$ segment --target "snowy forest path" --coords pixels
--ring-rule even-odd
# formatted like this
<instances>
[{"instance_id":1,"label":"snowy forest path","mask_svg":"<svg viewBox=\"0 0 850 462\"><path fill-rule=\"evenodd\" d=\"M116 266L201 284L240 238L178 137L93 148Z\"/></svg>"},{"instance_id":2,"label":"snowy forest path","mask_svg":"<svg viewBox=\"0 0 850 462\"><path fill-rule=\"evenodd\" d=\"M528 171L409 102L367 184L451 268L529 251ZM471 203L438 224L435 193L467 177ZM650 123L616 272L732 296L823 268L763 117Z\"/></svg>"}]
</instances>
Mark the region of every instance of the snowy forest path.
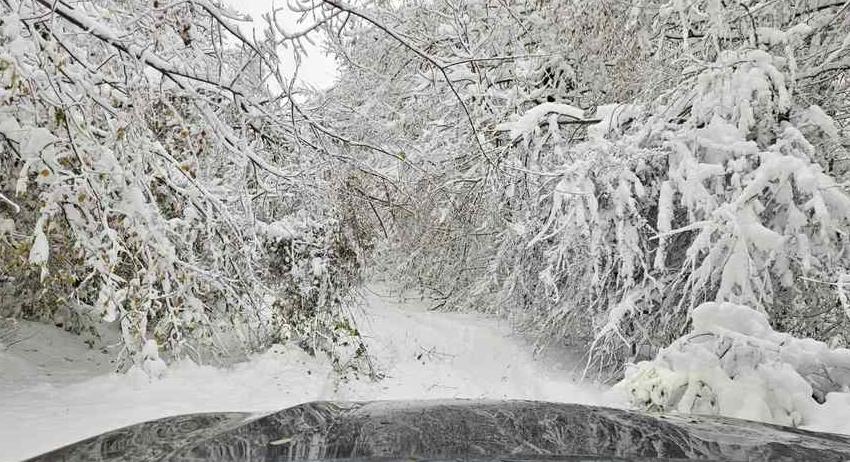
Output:
<instances>
[{"instance_id":1,"label":"snowy forest path","mask_svg":"<svg viewBox=\"0 0 850 462\"><path fill-rule=\"evenodd\" d=\"M530 346L512 332L507 323L481 314L429 311L429 300L389 294L385 286L365 286L362 300L355 308L355 318L381 380L372 381L365 377L341 378L324 355L311 356L294 345L280 345L227 368L200 366L187 360L171 364L162 378L152 379L138 368L125 374L104 373L102 366L90 364L92 354L81 338L50 326L26 325L40 336L38 352L26 341L0 353L0 462L19 460L100 433L147 420L178 414L224 411L268 412L315 400L446 399L455 398L529 399L600 404L606 399L604 388L575 383L572 372L576 365L574 361L534 361ZM66 372L57 373L56 363L66 363Z\"/></svg>"},{"instance_id":2,"label":"snowy forest path","mask_svg":"<svg viewBox=\"0 0 850 462\"><path fill-rule=\"evenodd\" d=\"M531 345L513 331L506 321L475 313L432 311L433 301L416 297L391 295L386 286L377 285L365 287L363 309L355 314L358 327L372 357L376 369L384 378L377 383L350 381L339 385L333 396L338 399L351 399L508 398L593 403L600 403L601 388L577 383L574 371L579 368L575 358L565 354L556 360L550 356L543 360L535 360Z\"/></svg>"}]
</instances>

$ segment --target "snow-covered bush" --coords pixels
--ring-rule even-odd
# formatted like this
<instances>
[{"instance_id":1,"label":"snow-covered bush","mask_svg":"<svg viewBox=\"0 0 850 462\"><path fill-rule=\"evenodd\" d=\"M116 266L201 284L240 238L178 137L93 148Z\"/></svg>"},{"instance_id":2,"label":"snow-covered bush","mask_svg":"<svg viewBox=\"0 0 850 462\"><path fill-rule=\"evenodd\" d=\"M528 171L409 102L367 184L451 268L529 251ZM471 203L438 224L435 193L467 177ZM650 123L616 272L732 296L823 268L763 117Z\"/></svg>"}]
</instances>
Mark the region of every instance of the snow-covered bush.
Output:
<instances>
[{"instance_id":1,"label":"snow-covered bush","mask_svg":"<svg viewBox=\"0 0 850 462\"><path fill-rule=\"evenodd\" d=\"M772 330L765 314L743 305L710 302L698 306L691 315L691 332L660 351L655 360L642 362L627 368L625 378L615 387L627 395L634 406L652 411L718 415L796 426L811 424L824 409L823 403L846 400L850 389L850 350L843 348L834 349L810 338L802 339Z\"/></svg>"},{"instance_id":2,"label":"snow-covered bush","mask_svg":"<svg viewBox=\"0 0 850 462\"><path fill-rule=\"evenodd\" d=\"M326 219L319 221L300 210L301 212L267 224L259 222L256 230L269 250L265 259L265 271L275 297L270 313L275 340L299 339L312 349L333 349L340 337L345 337L356 330L349 319L339 315L338 308L347 296L348 289L359 282L363 255L362 242L358 242L337 219ZM316 328L316 320L321 328Z\"/></svg>"}]
</instances>

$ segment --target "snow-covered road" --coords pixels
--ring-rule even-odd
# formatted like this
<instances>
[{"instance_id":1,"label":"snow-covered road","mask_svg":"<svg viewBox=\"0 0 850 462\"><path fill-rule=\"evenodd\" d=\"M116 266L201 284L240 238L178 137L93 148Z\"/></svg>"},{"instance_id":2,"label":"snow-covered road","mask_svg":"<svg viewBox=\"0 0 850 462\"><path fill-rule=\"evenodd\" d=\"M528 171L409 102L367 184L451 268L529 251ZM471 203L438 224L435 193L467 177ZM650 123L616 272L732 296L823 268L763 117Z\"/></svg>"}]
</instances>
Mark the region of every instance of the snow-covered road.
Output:
<instances>
[{"instance_id":1,"label":"snow-covered road","mask_svg":"<svg viewBox=\"0 0 850 462\"><path fill-rule=\"evenodd\" d=\"M359 316L358 325L375 359L377 369L387 376L378 383L354 381L343 384L335 391L333 398L353 400L373 399L472 398L519 398L601 404L601 388L577 384L572 370L576 367L573 358L564 357L562 361L537 361L532 357L531 348L504 322L477 314L428 311L429 301L400 301L379 289L373 288L366 293L366 311Z\"/></svg>"},{"instance_id":2,"label":"snow-covered road","mask_svg":"<svg viewBox=\"0 0 850 462\"><path fill-rule=\"evenodd\" d=\"M272 411L308 401L324 399L357 400L412 398L521 398L599 404L611 403L601 387L575 384L570 360L535 362L528 347L505 323L479 315L427 311L428 302L401 301L379 286L365 290L364 302L356 317L377 368L386 377L376 383L365 379L338 381L327 359L312 357L295 347L281 346L225 369L184 362L172 365L162 379L152 380L138 370L122 375L101 373L109 367L101 354L87 349L78 338L52 328L30 325L40 337L38 342L23 342L0 354L0 461L15 461L111 429L164 416L186 413L220 411ZM54 345L38 351L34 345Z\"/></svg>"}]
</instances>

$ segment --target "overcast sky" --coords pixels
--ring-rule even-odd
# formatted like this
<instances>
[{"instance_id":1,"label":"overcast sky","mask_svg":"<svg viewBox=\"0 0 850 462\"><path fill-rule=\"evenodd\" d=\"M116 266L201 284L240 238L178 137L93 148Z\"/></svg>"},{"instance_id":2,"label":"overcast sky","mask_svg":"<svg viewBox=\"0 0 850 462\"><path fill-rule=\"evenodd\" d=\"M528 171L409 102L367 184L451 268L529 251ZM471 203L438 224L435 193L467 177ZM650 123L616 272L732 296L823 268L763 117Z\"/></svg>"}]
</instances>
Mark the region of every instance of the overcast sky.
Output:
<instances>
[{"instance_id":1,"label":"overcast sky","mask_svg":"<svg viewBox=\"0 0 850 462\"><path fill-rule=\"evenodd\" d=\"M300 80L304 83L320 89L328 88L335 80L337 73L337 67L333 59L323 53L319 46L312 45L305 43L308 55L303 59L299 75ZM224 0L234 8L242 12L249 14L254 21L255 27L263 28L266 26L261 16L272 9L273 0ZM285 22L286 31L302 30L307 24L297 24L298 15L294 13L289 13L285 15L279 14L278 19L283 18ZM282 58L288 69L294 68L294 63L290 50L282 50ZM277 0L273 3L279 7L286 5L286 0ZM260 29L256 32L260 37Z\"/></svg>"}]
</instances>

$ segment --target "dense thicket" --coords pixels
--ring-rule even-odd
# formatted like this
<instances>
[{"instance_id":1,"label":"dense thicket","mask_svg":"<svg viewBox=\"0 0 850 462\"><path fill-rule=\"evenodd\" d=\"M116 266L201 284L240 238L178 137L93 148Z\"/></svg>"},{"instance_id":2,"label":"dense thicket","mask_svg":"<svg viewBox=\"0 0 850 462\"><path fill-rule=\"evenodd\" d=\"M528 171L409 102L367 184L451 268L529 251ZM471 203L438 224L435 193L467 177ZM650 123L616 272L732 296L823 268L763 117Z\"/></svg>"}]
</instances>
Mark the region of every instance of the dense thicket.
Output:
<instances>
[{"instance_id":1,"label":"dense thicket","mask_svg":"<svg viewBox=\"0 0 850 462\"><path fill-rule=\"evenodd\" d=\"M469 308L512 315L545 343L575 340L589 348L588 370L619 371L626 360L647 356L686 332L690 310L707 301L735 302L766 313L776 329L846 347L850 334L846 294L849 197L846 190L849 44L848 2L818 0L725 2L721 1L481 1L406 2L403 8L381 3L362 8L329 1L322 7L345 12L346 29L335 30L335 48L343 67L341 80L326 96L330 122L337 130L382 147L383 151L363 150L387 175L362 179L395 247L399 274L411 284L428 286L451 309Z\"/></svg>"},{"instance_id":2,"label":"dense thicket","mask_svg":"<svg viewBox=\"0 0 850 462\"><path fill-rule=\"evenodd\" d=\"M158 350L208 361L207 346L250 351L284 339L301 339L306 347L333 351L338 339L355 334L341 305L358 278L369 242L347 205L345 182L350 169L332 157L333 140L319 139L320 129L290 97L275 49L282 44L297 45L298 37L269 36L260 41L240 34L235 13L207 0L171 3L136 0L67 2L3 0L0 4L0 307L0 315L45 320L75 331L96 335L105 324L121 331L123 363L158 364Z\"/></svg>"}]
</instances>

